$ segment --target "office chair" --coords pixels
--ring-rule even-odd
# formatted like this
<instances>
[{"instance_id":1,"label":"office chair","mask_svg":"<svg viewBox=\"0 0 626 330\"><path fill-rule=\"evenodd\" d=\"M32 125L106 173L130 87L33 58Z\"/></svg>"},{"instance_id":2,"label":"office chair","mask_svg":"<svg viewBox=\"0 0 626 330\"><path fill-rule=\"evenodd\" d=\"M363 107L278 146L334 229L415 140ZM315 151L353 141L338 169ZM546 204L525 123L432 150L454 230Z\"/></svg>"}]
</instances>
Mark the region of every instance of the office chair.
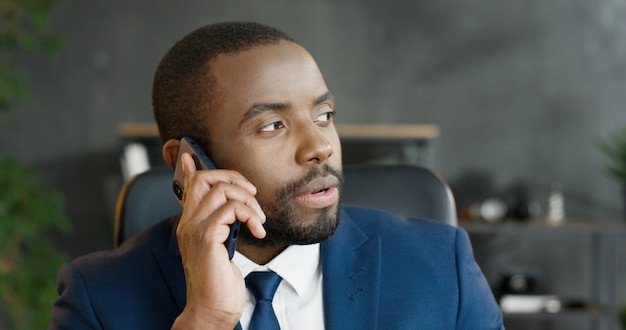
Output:
<instances>
[{"instance_id":1,"label":"office chair","mask_svg":"<svg viewBox=\"0 0 626 330\"><path fill-rule=\"evenodd\" d=\"M381 165L377 166L357 166L344 168L344 183L341 202L345 205L354 205L364 207L382 209L409 217L416 217L427 218L440 221L457 227L457 218L456 207L453 195L448 185L442 177L435 172L424 167L404 165L398 165L388 166Z\"/></svg>"},{"instance_id":2,"label":"office chair","mask_svg":"<svg viewBox=\"0 0 626 330\"><path fill-rule=\"evenodd\" d=\"M383 209L410 217L424 217L444 222L453 226L457 226L456 209L453 196L447 183L435 172L419 166L362 166L362 167L344 167L344 184L342 198L344 204ZM123 186L118 196L115 219L114 242L116 248L126 239L152 224L181 213L183 209L172 193L172 170L164 167L156 167L130 178Z\"/></svg>"}]
</instances>

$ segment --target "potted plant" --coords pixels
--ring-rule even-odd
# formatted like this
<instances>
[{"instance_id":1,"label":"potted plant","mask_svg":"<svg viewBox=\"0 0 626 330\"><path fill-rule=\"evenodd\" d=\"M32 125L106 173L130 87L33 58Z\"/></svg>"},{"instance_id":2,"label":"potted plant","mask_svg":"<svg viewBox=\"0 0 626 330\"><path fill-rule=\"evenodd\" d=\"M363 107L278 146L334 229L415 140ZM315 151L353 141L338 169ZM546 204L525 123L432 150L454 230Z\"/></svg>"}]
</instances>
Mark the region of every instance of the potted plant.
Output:
<instances>
[{"instance_id":1,"label":"potted plant","mask_svg":"<svg viewBox=\"0 0 626 330\"><path fill-rule=\"evenodd\" d=\"M608 160L606 167L607 173L622 183L623 187L624 213L624 217L626 218L626 125L609 135L604 139L599 141L598 144L599 149L607 156Z\"/></svg>"},{"instance_id":2,"label":"potted plant","mask_svg":"<svg viewBox=\"0 0 626 330\"><path fill-rule=\"evenodd\" d=\"M45 329L50 320L50 315L53 303L57 296L55 287L56 271L67 258L55 249L52 235L57 232L66 232L70 230L70 224L63 209L63 196L45 186L41 176L34 170L19 163L15 156L0 150L0 329ZM30 53L42 52L53 56L60 43L60 38L49 30L48 13L58 1L42 0L25 1L19 0L2 0L0 4L0 48L2 52L0 59L0 120L10 114L10 108L15 102L27 100L26 83L18 65L18 57Z\"/></svg>"}]
</instances>

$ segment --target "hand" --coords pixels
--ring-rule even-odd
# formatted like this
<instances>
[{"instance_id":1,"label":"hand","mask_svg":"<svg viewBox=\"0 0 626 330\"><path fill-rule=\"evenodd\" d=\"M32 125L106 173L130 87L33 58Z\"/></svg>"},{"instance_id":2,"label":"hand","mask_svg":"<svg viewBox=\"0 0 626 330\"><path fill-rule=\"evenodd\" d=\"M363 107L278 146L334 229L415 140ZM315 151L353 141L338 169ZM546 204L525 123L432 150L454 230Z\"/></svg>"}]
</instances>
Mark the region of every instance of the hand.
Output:
<instances>
[{"instance_id":1,"label":"hand","mask_svg":"<svg viewBox=\"0 0 626 330\"><path fill-rule=\"evenodd\" d=\"M255 198L256 188L238 172L225 170L197 171L193 160L189 154L183 154L182 159L184 178L183 212L176 232L182 259L187 289L187 305L175 322L173 328L233 328L239 320L245 303L245 283L239 270L229 258L224 244L229 234L229 225L237 219L248 228L255 237L262 238L266 235L262 225L265 221L265 215Z\"/></svg>"}]
</instances>

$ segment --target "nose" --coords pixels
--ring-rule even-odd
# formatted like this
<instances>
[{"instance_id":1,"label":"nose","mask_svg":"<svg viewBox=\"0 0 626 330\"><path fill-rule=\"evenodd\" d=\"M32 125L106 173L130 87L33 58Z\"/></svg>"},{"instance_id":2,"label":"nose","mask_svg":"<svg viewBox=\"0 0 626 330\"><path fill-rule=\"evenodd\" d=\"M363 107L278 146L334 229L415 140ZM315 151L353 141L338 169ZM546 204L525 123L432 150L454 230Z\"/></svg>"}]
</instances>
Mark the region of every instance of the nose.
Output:
<instances>
[{"instance_id":1,"label":"nose","mask_svg":"<svg viewBox=\"0 0 626 330\"><path fill-rule=\"evenodd\" d=\"M298 150L296 155L296 159L299 164L305 164L309 163L320 164L327 160L333 153L333 147L324 131L325 129L318 126L313 123L301 128L301 132Z\"/></svg>"}]
</instances>

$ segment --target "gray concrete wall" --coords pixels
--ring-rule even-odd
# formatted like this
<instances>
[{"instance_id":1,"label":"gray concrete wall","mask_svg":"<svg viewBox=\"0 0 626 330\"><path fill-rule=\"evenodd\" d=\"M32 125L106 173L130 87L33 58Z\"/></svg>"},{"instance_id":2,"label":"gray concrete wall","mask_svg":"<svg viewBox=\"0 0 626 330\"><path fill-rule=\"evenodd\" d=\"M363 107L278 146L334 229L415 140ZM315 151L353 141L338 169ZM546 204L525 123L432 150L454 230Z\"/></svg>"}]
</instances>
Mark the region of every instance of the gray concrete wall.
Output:
<instances>
[{"instance_id":1,"label":"gray concrete wall","mask_svg":"<svg viewBox=\"0 0 626 330\"><path fill-rule=\"evenodd\" d=\"M22 161L43 169L51 185L66 193L68 213L75 224L75 234L63 243L72 255L110 247L114 198L121 181L118 160L120 144L115 131L117 123L152 121L150 98L152 75L161 57L176 40L202 24L226 20L253 20L274 25L293 35L316 57L331 89L337 94L337 123L433 123L441 126L442 134L435 144L433 167L451 183L459 201L468 204L523 183L541 203L551 182L558 181L564 186L567 217L594 222L624 219L622 186L603 173L603 158L593 141L626 124L626 4L615 0L582 1L498 0L386 1L198 1L109 1L79 0L62 5L53 12L53 26L65 37L65 44L56 63L29 54L23 59L32 88L32 102L15 107L13 117L1 116L4 124L0 133L0 150L15 152Z\"/></svg>"}]
</instances>

